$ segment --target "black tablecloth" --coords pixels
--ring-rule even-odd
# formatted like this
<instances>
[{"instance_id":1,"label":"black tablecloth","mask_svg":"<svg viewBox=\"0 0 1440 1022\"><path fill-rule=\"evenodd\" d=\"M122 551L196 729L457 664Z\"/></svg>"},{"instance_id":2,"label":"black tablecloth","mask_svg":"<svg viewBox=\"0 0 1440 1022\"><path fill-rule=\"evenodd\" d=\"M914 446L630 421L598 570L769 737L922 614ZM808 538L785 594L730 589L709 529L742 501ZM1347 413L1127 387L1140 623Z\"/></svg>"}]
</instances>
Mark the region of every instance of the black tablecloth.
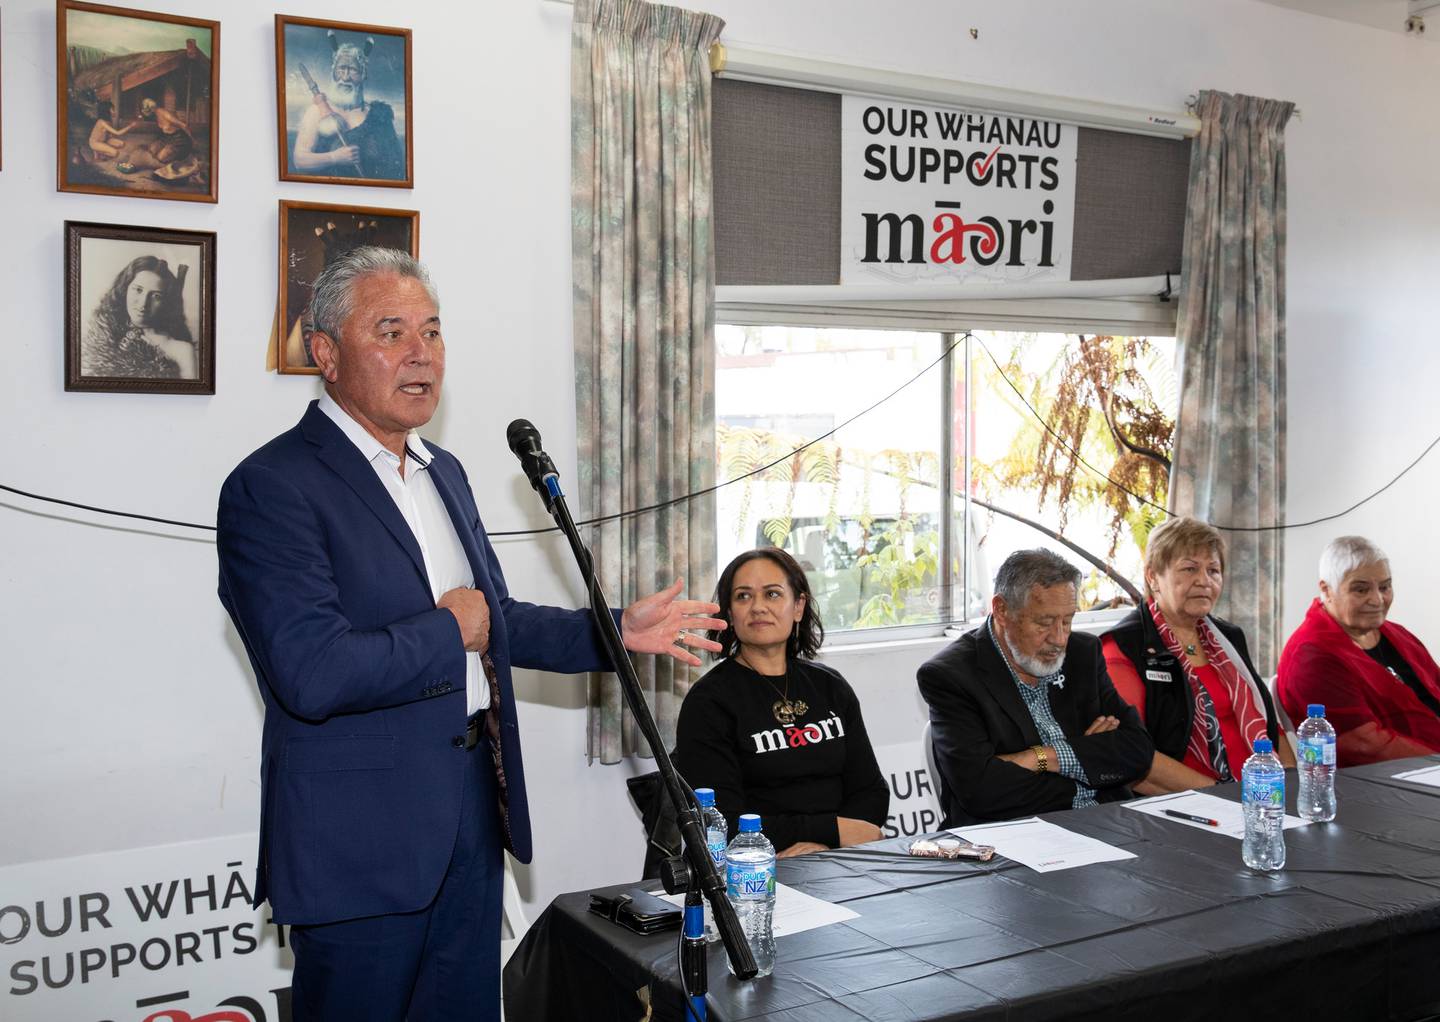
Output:
<instances>
[{"instance_id":1,"label":"black tablecloth","mask_svg":"<svg viewBox=\"0 0 1440 1022\"><path fill-rule=\"evenodd\" d=\"M1136 853L1137 858L1043 874L999 857L986 865L911 858L907 838L780 861L779 881L823 900L847 905L859 918L778 939L774 975L744 984L730 977L720 945L709 948L709 1017L717 1022L744 1020L974 1020L1175 1022L1243 1010L1265 1018L1292 1016L1310 1020L1423 1019L1440 1014L1440 791L1390 779L1393 773L1440 760L1436 757L1340 771L1337 781L1338 821L1286 831L1287 865L1281 873L1259 874L1242 866L1239 841L1112 805L1043 816L1058 825ZM588 892L560 896L539 918L504 970L505 1010L509 1021L644 1019L683 1019L674 933L640 938L587 911ZM1236 784L1206 790L1234 801ZM1294 811L1294 771L1286 779L1290 813Z\"/></svg>"}]
</instances>

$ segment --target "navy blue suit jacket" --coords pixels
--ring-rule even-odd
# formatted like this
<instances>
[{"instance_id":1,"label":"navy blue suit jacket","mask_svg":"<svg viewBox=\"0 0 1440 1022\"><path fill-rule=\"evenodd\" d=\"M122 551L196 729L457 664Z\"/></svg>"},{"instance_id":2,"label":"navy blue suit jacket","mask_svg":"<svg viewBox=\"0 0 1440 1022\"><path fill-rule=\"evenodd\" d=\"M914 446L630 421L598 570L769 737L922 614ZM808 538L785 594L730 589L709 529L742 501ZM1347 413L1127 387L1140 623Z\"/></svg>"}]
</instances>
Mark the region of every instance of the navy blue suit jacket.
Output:
<instances>
[{"instance_id":1,"label":"navy blue suit jacket","mask_svg":"<svg viewBox=\"0 0 1440 1022\"><path fill-rule=\"evenodd\" d=\"M277 922L311 924L418 910L430 902L448 865L460 814L463 769L484 748L468 752L453 743L465 730L465 658L459 626L449 610L437 609L414 536L371 466L344 434L313 401L300 423L246 458L224 482L218 508L219 594L249 654L265 708L261 769L262 811L256 902L269 898ZM492 612L489 650L499 678L502 750L508 783L513 853L529 862L531 839L511 666L575 673L609 667L588 613L532 605L511 599L463 470L453 455L428 443L434 457L428 470L459 535L474 574Z\"/></svg>"}]
</instances>

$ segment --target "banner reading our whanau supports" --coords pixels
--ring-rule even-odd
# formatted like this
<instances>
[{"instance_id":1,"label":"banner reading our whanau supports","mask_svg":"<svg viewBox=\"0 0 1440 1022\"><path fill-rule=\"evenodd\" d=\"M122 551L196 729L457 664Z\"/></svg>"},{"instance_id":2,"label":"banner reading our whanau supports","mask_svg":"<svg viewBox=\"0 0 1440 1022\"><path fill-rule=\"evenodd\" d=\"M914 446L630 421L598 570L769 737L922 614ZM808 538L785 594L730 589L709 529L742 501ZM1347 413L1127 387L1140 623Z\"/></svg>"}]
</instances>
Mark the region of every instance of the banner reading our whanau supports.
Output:
<instances>
[{"instance_id":1,"label":"banner reading our whanau supports","mask_svg":"<svg viewBox=\"0 0 1440 1022\"><path fill-rule=\"evenodd\" d=\"M291 957L285 946L286 932L272 923L267 905L251 908L256 836L243 835L0 868L0 1020L17 1022L289 1022Z\"/></svg>"},{"instance_id":2,"label":"banner reading our whanau supports","mask_svg":"<svg viewBox=\"0 0 1440 1022\"><path fill-rule=\"evenodd\" d=\"M1069 280L1074 212L1077 127L1026 117L996 115L847 95L842 98L841 279L842 284L951 283L1011 284Z\"/></svg>"}]
</instances>

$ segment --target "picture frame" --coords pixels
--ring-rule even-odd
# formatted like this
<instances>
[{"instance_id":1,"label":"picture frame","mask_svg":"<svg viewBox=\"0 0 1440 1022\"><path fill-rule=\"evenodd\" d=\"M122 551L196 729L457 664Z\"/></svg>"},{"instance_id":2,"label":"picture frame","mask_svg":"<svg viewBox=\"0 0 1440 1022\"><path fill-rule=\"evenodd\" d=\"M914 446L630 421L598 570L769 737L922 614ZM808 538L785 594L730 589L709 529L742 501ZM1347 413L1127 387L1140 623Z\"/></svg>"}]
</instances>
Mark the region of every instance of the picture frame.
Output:
<instances>
[{"instance_id":1,"label":"picture frame","mask_svg":"<svg viewBox=\"0 0 1440 1022\"><path fill-rule=\"evenodd\" d=\"M313 326L307 317L315 279L323 268L340 255L364 244L401 249L419 258L419 212L415 210L279 200L279 297L277 313L277 371L282 374L319 375L310 353L309 338Z\"/></svg>"},{"instance_id":2,"label":"picture frame","mask_svg":"<svg viewBox=\"0 0 1440 1022\"><path fill-rule=\"evenodd\" d=\"M205 395L215 393L215 232L87 222L65 221L65 391Z\"/></svg>"},{"instance_id":3,"label":"picture frame","mask_svg":"<svg viewBox=\"0 0 1440 1022\"><path fill-rule=\"evenodd\" d=\"M220 23L213 21L70 0L56 0L57 182L58 191L216 203L217 199Z\"/></svg>"},{"instance_id":4,"label":"picture frame","mask_svg":"<svg viewBox=\"0 0 1440 1022\"><path fill-rule=\"evenodd\" d=\"M279 173L280 180L406 188L413 187L413 135L412 38L410 29L281 15L275 14L276 76Z\"/></svg>"}]
</instances>

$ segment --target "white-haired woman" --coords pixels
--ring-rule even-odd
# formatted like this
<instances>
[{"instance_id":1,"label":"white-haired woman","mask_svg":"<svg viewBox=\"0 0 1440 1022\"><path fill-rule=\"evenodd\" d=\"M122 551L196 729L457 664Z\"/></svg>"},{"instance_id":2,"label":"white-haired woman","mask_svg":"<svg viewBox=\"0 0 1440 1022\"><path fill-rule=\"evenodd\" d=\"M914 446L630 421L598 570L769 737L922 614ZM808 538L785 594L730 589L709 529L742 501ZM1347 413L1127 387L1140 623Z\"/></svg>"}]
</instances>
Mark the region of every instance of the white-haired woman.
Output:
<instances>
[{"instance_id":1,"label":"white-haired woman","mask_svg":"<svg viewBox=\"0 0 1440 1022\"><path fill-rule=\"evenodd\" d=\"M1286 644L1279 663L1277 689L1283 706L1294 721L1304 720L1308 704L1322 704L1337 733L1337 759L1340 767L1440 752L1440 670L1418 637L1386 618L1394 596L1388 557L1374 544L1359 536L1342 536L1328 543L1319 560L1320 594Z\"/></svg>"}]
</instances>

